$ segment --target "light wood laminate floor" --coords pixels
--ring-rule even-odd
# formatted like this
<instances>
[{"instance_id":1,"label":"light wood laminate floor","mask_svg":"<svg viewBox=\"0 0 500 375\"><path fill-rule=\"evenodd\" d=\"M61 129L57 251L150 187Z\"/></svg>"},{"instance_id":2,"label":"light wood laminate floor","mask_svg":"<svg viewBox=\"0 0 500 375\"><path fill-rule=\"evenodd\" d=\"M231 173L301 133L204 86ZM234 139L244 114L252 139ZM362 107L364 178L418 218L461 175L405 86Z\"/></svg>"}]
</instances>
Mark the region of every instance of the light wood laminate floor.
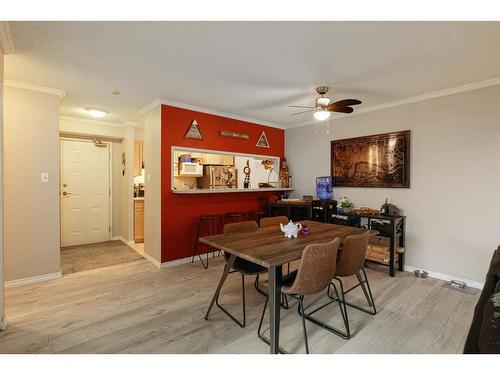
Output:
<instances>
[{"instance_id":1,"label":"light wood laminate floor","mask_svg":"<svg viewBox=\"0 0 500 375\"><path fill-rule=\"evenodd\" d=\"M55 281L6 289L6 312L8 329L0 334L0 353L269 353L268 346L259 340L256 333L264 298L252 288L253 278L247 278L247 327L241 329L215 306L208 322L203 317L223 268L223 259L220 257L211 262L208 270L204 270L199 263L181 265L161 270L144 260L71 274ZM375 317L350 308L348 312L354 337L346 341L307 322L311 353L461 353L478 294L472 295L449 289L442 280L430 279L417 279L408 273L398 273L396 278L389 278L385 268L367 270L379 312ZM304 351L300 319L295 310L282 311L281 328L281 345L289 351L299 353ZM237 273L229 276L220 301L236 314L241 314L240 278ZM340 313L336 304L317 314L332 324L341 324ZM352 302L362 302L362 290L357 290L348 296ZM306 300L306 304L327 301L322 294Z\"/></svg>"}]
</instances>

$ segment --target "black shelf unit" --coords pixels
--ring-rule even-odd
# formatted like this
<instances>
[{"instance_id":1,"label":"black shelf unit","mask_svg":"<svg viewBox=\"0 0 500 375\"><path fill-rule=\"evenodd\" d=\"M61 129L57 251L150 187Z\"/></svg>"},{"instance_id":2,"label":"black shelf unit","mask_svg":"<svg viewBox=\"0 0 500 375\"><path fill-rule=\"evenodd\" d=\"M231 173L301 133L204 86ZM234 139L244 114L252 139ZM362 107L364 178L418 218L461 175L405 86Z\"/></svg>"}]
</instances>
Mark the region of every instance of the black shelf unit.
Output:
<instances>
[{"instance_id":1,"label":"black shelf unit","mask_svg":"<svg viewBox=\"0 0 500 375\"><path fill-rule=\"evenodd\" d=\"M395 251L400 247L405 247L406 233L406 216L398 215L393 216L385 215L366 215L342 212L338 212L335 201L314 201L310 202L290 203L285 202L269 204L268 211L268 216L286 216L293 221L310 220L341 225L346 225L359 227L364 226L368 229L379 231L379 236L389 238L390 242L389 250L390 254L389 265L389 272L390 276L395 276L396 264L399 271L404 271L405 253Z\"/></svg>"}]
</instances>

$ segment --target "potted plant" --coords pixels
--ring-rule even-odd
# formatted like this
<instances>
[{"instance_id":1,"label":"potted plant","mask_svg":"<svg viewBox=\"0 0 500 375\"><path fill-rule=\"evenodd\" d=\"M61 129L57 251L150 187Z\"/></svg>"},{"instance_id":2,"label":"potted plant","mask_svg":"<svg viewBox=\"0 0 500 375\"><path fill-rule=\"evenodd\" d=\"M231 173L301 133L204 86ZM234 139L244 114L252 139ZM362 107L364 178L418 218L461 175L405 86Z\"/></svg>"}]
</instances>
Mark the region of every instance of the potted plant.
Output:
<instances>
[{"instance_id":1,"label":"potted plant","mask_svg":"<svg viewBox=\"0 0 500 375\"><path fill-rule=\"evenodd\" d=\"M343 196L345 197L340 197L338 201L339 202L339 206L338 211L341 213L350 213L354 205L350 199L349 197Z\"/></svg>"}]
</instances>

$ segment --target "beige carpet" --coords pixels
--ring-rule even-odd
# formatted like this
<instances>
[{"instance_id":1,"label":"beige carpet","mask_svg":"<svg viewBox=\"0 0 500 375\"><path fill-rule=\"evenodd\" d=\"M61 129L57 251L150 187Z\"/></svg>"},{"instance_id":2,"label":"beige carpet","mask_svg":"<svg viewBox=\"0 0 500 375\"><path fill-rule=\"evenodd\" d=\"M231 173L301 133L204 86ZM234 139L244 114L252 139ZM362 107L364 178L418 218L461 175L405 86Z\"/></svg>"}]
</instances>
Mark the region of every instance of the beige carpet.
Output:
<instances>
[{"instance_id":1,"label":"beige carpet","mask_svg":"<svg viewBox=\"0 0 500 375\"><path fill-rule=\"evenodd\" d=\"M143 259L141 255L121 241L108 241L93 244L65 247L61 248L61 271L63 275L83 271L110 266L118 264L130 262Z\"/></svg>"}]
</instances>

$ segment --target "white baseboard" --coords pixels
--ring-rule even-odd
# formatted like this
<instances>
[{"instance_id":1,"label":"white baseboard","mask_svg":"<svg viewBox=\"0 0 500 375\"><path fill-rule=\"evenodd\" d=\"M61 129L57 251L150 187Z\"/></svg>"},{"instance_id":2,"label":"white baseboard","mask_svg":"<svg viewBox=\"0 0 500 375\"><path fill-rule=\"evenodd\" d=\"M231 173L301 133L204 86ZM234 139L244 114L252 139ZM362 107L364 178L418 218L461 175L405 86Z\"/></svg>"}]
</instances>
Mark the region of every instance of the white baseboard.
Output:
<instances>
[{"instance_id":1,"label":"white baseboard","mask_svg":"<svg viewBox=\"0 0 500 375\"><path fill-rule=\"evenodd\" d=\"M111 240L116 241L114 240L119 240L126 244L127 244L127 241L121 236L113 236Z\"/></svg>"},{"instance_id":2,"label":"white baseboard","mask_svg":"<svg viewBox=\"0 0 500 375\"><path fill-rule=\"evenodd\" d=\"M141 254L157 267L160 269L163 269L172 267L188 263L190 263L192 258L191 256L171 261L161 263L150 255L145 252ZM215 255L219 252L217 251L209 253L209 255L215 254ZM200 261L198 257L195 257L195 262L199 262Z\"/></svg>"},{"instance_id":3,"label":"white baseboard","mask_svg":"<svg viewBox=\"0 0 500 375\"><path fill-rule=\"evenodd\" d=\"M59 272L47 274L31 277L20 279L8 281L5 282L5 287L7 288L25 285L37 283L44 282L61 278L62 274L60 270Z\"/></svg>"},{"instance_id":4,"label":"white baseboard","mask_svg":"<svg viewBox=\"0 0 500 375\"><path fill-rule=\"evenodd\" d=\"M457 280L465 282L467 286L479 289L481 289L484 287L484 283L472 280L462 278L462 277L445 274L428 270L423 269L424 268L410 266L405 264L405 268L404 266L405 271L412 272L417 269L422 269L429 273L429 277L431 277L442 280L447 281L453 280Z\"/></svg>"},{"instance_id":5,"label":"white baseboard","mask_svg":"<svg viewBox=\"0 0 500 375\"><path fill-rule=\"evenodd\" d=\"M153 264L158 268L161 269L161 263L153 257L147 253L145 252L142 253L142 254L144 258L145 258Z\"/></svg>"}]
</instances>

